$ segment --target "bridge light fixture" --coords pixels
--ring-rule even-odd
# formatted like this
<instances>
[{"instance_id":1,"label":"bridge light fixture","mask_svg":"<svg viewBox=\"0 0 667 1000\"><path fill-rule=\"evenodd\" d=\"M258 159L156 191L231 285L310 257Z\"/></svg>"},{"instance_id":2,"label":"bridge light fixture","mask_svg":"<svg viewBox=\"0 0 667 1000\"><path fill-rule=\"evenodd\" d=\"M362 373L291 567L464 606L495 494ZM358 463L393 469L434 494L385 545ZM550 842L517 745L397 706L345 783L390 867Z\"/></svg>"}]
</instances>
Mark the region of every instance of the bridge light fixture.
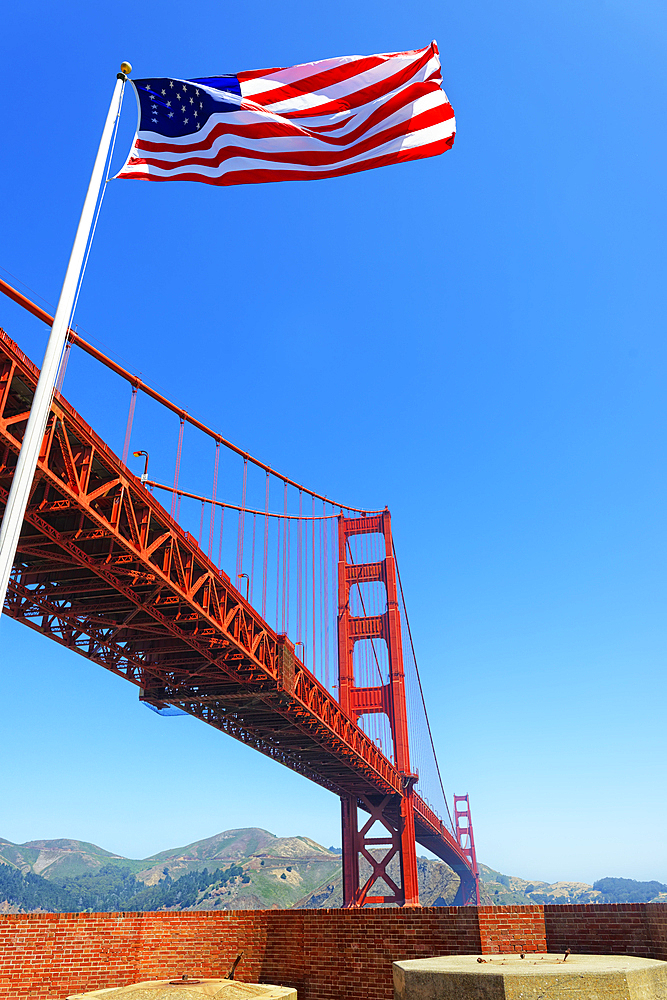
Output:
<instances>
[{"instance_id":1,"label":"bridge light fixture","mask_svg":"<svg viewBox=\"0 0 667 1000\"><path fill-rule=\"evenodd\" d=\"M140 481L143 483L146 483L148 479L148 468L149 454L146 450L133 451L133 457L144 457L145 459L144 470L140 477Z\"/></svg>"}]
</instances>

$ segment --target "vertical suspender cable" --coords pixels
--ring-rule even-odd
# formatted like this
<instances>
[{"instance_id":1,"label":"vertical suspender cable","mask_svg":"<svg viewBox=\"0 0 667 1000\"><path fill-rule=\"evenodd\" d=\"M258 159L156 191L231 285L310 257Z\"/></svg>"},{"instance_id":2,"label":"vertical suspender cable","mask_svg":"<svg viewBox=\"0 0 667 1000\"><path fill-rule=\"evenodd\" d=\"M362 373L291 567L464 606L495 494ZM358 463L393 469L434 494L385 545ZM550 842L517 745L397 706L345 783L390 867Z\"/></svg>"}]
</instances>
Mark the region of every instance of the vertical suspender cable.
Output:
<instances>
[{"instance_id":1,"label":"vertical suspender cable","mask_svg":"<svg viewBox=\"0 0 667 1000\"><path fill-rule=\"evenodd\" d=\"M254 572L255 560L255 552L256 530L256 512L253 513L252 532L252 541L251 558L250 573L249 596L249 600L252 605L253 601Z\"/></svg>"},{"instance_id":2,"label":"vertical suspender cable","mask_svg":"<svg viewBox=\"0 0 667 1000\"><path fill-rule=\"evenodd\" d=\"M180 421L175 468L174 483L174 493L172 494L171 513L172 518L177 518L177 513L180 509L180 498L177 493L180 469L185 419L181 414Z\"/></svg>"},{"instance_id":3,"label":"vertical suspender cable","mask_svg":"<svg viewBox=\"0 0 667 1000\"><path fill-rule=\"evenodd\" d=\"M223 536L225 507L221 507L221 512L220 520L219 541L218 565L221 570L222 568L223 537Z\"/></svg>"},{"instance_id":4,"label":"vertical suspender cable","mask_svg":"<svg viewBox=\"0 0 667 1000\"><path fill-rule=\"evenodd\" d=\"M285 633L289 634L290 618L291 592L290 581L291 555L291 528L292 518L286 518L287 552L287 583L286 592L287 596L286 605L286 610Z\"/></svg>"},{"instance_id":5,"label":"vertical suspender cable","mask_svg":"<svg viewBox=\"0 0 667 1000\"><path fill-rule=\"evenodd\" d=\"M203 529L204 519L205 505L205 501L202 499L201 506L200 521L198 543L200 549L201 549L202 541Z\"/></svg>"},{"instance_id":6,"label":"vertical suspender cable","mask_svg":"<svg viewBox=\"0 0 667 1000\"><path fill-rule=\"evenodd\" d=\"M130 405L129 409L123 448L122 459L123 464L127 464L135 409L138 389L136 385L132 386Z\"/></svg>"},{"instance_id":7,"label":"vertical suspender cable","mask_svg":"<svg viewBox=\"0 0 667 1000\"><path fill-rule=\"evenodd\" d=\"M211 505L211 511L209 531L208 554L209 559L211 559L215 527L217 488L219 468L220 446L220 442L216 440L215 447L215 456L212 495L213 502Z\"/></svg>"},{"instance_id":8,"label":"vertical suspender cable","mask_svg":"<svg viewBox=\"0 0 667 1000\"><path fill-rule=\"evenodd\" d=\"M245 514L248 466L248 459L245 457L243 467L242 496L241 509L238 513L237 557L236 558L236 576L234 582L234 586L238 588L240 586L239 577L243 570L243 555L245 524Z\"/></svg>"},{"instance_id":9,"label":"vertical suspender cable","mask_svg":"<svg viewBox=\"0 0 667 1000\"><path fill-rule=\"evenodd\" d=\"M320 621L319 625L320 629L320 679L323 680L323 674L325 658L324 657L324 602L323 598L324 588L323 572L324 536L324 521L320 519L319 526L319 599Z\"/></svg>"},{"instance_id":10,"label":"vertical suspender cable","mask_svg":"<svg viewBox=\"0 0 667 1000\"><path fill-rule=\"evenodd\" d=\"M312 519L312 564L311 568L312 580L312 635L311 639L312 657L311 671L315 674L317 661L316 654L316 590L316 574L315 551L315 541L316 521ZM312 497L312 515L315 516L315 499Z\"/></svg>"},{"instance_id":11,"label":"vertical suspender cable","mask_svg":"<svg viewBox=\"0 0 667 1000\"><path fill-rule=\"evenodd\" d=\"M269 474L267 471L266 475L265 498L264 531L263 548L263 564L262 587L262 618L266 621L266 605L267 587L268 565L268 543L269 521L268 515L269 501L269 489L270 483Z\"/></svg>"},{"instance_id":12,"label":"vertical suspender cable","mask_svg":"<svg viewBox=\"0 0 667 1000\"><path fill-rule=\"evenodd\" d=\"M329 596L328 561L328 545L329 541L330 525L327 520L323 520L324 543L324 571L323 575L324 595L324 605L325 609L324 618L324 684L328 691L329 688L329 629L330 619ZM326 505L323 501L323 515L326 515Z\"/></svg>"},{"instance_id":13,"label":"vertical suspender cable","mask_svg":"<svg viewBox=\"0 0 667 1000\"><path fill-rule=\"evenodd\" d=\"M287 526L289 523L289 518L285 517L282 519L283 547L283 605L281 622L283 635L287 632L287 565L289 561L289 552L287 548ZM283 513L287 514L287 483L285 483L285 487L283 491Z\"/></svg>"},{"instance_id":14,"label":"vertical suspender cable","mask_svg":"<svg viewBox=\"0 0 667 1000\"><path fill-rule=\"evenodd\" d=\"M280 562L281 556L281 548L282 528L281 519L276 519L277 523L275 532L276 536L276 572L275 603L276 609L275 622L276 632L280 631L279 625L280 617L280 576L281 566Z\"/></svg>"},{"instance_id":15,"label":"vertical suspender cable","mask_svg":"<svg viewBox=\"0 0 667 1000\"><path fill-rule=\"evenodd\" d=\"M297 618L296 623L296 642L302 642L302 522L301 516L302 512L303 491L299 489L299 516L297 534L297 570L296 587L297 595L296 614Z\"/></svg>"}]
</instances>

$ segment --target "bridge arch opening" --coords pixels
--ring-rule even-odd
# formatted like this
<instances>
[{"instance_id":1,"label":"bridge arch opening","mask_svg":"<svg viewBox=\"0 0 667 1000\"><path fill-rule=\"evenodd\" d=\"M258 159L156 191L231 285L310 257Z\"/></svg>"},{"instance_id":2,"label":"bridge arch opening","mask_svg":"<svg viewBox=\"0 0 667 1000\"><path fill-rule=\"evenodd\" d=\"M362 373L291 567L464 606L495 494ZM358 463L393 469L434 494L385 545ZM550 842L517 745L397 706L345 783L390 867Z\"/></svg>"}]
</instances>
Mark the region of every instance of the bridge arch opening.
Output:
<instances>
[{"instance_id":1,"label":"bridge arch opening","mask_svg":"<svg viewBox=\"0 0 667 1000\"><path fill-rule=\"evenodd\" d=\"M354 683L357 688L367 688L387 684L389 680L389 658L386 640L382 638L373 638L369 639L359 639L354 643L353 656Z\"/></svg>"},{"instance_id":2,"label":"bridge arch opening","mask_svg":"<svg viewBox=\"0 0 667 1000\"><path fill-rule=\"evenodd\" d=\"M394 751L393 740L390 723L386 714L382 713L364 713L357 718L357 724L376 745L388 760L394 763Z\"/></svg>"},{"instance_id":3,"label":"bridge arch opening","mask_svg":"<svg viewBox=\"0 0 667 1000\"><path fill-rule=\"evenodd\" d=\"M384 535L379 532L367 532L369 533L349 534L346 545L347 553L346 560L349 565L358 565L382 562L386 556L386 547Z\"/></svg>"},{"instance_id":4,"label":"bridge arch opening","mask_svg":"<svg viewBox=\"0 0 667 1000\"><path fill-rule=\"evenodd\" d=\"M358 618L385 614L387 609L387 591L386 584L382 581L375 581L352 584L349 591L349 606L352 617Z\"/></svg>"}]
</instances>

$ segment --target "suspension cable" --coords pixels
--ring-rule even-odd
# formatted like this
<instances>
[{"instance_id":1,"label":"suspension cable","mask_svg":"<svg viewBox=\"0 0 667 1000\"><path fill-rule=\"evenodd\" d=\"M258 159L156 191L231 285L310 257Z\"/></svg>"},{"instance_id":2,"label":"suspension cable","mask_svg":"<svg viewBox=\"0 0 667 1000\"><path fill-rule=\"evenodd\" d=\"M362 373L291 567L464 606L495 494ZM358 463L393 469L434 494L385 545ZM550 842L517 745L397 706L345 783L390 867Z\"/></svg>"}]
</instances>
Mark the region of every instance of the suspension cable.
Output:
<instances>
[{"instance_id":1,"label":"suspension cable","mask_svg":"<svg viewBox=\"0 0 667 1000\"><path fill-rule=\"evenodd\" d=\"M452 818L443 783L436 753L430 723L428 717L424 695L415 652L412 634L407 611L401 580L397 557L392 538L392 549L396 566L397 575L405 619L407 625L409 637L418 684L426 721L427 729L432 749L437 774L451 826L454 828L454 824Z\"/></svg>"},{"instance_id":2,"label":"suspension cable","mask_svg":"<svg viewBox=\"0 0 667 1000\"><path fill-rule=\"evenodd\" d=\"M269 517L302 520L325 520L336 519L341 515L337 513L325 515L308 515L292 514L281 512L271 512L234 504L200 495L151 480L146 480L146 486L171 492L179 496L198 500L218 506L248 513L254 513ZM370 511L369 514L379 514L383 511ZM353 508L343 508L349 511Z\"/></svg>"},{"instance_id":3,"label":"suspension cable","mask_svg":"<svg viewBox=\"0 0 667 1000\"><path fill-rule=\"evenodd\" d=\"M292 480L237 446L161 394L82 338L70 328L69 333L70 341L103 365L191 425L249 462L291 486L302 490L313 498L324 501L341 509L366 516L373 512L363 508L358 508L338 503ZM50 327L54 318L0 277L0 291Z\"/></svg>"}]
</instances>

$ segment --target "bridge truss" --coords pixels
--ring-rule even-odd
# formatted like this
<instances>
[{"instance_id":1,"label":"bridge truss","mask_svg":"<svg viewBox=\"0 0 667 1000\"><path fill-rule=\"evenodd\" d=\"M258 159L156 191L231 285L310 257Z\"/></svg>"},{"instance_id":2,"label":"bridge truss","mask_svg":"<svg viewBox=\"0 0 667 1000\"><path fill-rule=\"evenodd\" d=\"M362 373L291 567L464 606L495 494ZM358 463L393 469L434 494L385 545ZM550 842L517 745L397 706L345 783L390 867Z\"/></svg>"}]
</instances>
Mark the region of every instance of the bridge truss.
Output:
<instances>
[{"instance_id":1,"label":"bridge truss","mask_svg":"<svg viewBox=\"0 0 667 1000\"><path fill-rule=\"evenodd\" d=\"M304 663L305 647L273 629L243 593L203 550L196 537L182 527L60 394L56 392L30 499L4 613L138 686L140 698L158 708L173 705L249 745L338 795L342 804L344 896L347 907L379 904L418 905L415 841L442 859L461 877L457 904L480 902L471 826L450 827L414 789L419 777L410 767L399 595L388 510L365 516L335 516L338 536L338 699ZM0 510L5 505L39 371L4 332L0 330ZM386 642L387 664L378 664L379 685L355 684L354 644L380 638ZM361 716L380 712L388 718L393 741L392 760L358 723ZM383 539L383 553L367 561L352 560L350 541L361 534ZM380 614L365 614L362 585L379 583L386 587L386 608ZM350 590L361 585L362 614L351 612ZM371 876L360 883L359 857L370 863ZM400 861L400 878L390 876L388 868L394 857ZM360 827L359 810L370 816Z\"/></svg>"}]
</instances>

